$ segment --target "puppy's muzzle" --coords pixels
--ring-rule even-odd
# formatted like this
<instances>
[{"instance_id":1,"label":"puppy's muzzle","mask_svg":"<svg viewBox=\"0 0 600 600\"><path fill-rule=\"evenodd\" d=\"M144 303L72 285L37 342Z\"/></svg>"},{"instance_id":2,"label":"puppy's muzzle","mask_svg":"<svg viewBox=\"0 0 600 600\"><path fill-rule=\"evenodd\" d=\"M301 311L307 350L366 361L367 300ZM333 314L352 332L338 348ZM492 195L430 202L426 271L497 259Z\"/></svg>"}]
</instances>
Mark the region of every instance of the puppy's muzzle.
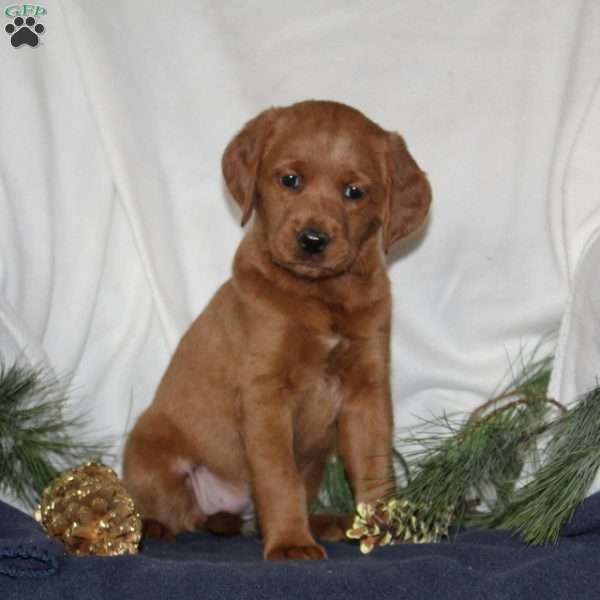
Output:
<instances>
[{"instance_id":1,"label":"puppy's muzzle","mask_svg":"<svg viewBox=\"0 0 600 600\"><path fill-rule=\"evenodd\" d=\"M330 242L330 237L327 233L313 229L305 229L300 231L297 237L297 241L300 248L304 251L312 255L322 253Z\"/></svg>"}]
</instances>

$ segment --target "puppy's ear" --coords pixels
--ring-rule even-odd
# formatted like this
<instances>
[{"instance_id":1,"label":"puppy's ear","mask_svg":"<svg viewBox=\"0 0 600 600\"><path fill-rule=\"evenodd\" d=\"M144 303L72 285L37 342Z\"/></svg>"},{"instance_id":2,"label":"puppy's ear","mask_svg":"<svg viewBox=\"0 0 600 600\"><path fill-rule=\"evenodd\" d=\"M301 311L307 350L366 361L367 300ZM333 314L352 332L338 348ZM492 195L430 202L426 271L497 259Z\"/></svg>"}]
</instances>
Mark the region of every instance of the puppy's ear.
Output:
<instances>
[{"instance_id":1,"label":"puppy's ear","mask_svg":"<svg viewBox=\"0 0 600 600\"><path fill-rule=\"evenodd\" d=\"M395 133L390 133L387 158L388 176L388 181L386 214L384 220L384 247L386 254L395 242L408 235L419 227L424 221L428 213L431 201L431 190L427 177L410 154L402 137Z\"/></svg>"},{"instance_id":2,"label":"puppy's ear","mask_svg":"<svg viewBox=\"0 0 600 600\"><path fill-rule=\"evenodd\" d=\"M256 192L255 187L265 142L269 135L277 110L272 108L263 112L247 123L244 127L231 141L225 150L222 160L222 170L229 191L242 210L242 227L248 221L254 208Z\"/></svg>"}]
</instances>

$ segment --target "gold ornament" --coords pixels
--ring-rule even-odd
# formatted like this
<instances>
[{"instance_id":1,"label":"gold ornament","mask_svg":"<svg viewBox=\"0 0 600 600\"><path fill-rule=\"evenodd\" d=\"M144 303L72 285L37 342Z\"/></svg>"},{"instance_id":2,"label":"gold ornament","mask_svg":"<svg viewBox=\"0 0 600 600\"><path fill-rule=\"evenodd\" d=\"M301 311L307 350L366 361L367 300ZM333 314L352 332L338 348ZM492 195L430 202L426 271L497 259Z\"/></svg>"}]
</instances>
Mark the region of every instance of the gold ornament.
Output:
<instances>
[{"instance_id":1,"label":"gold ornament","mask_svg":"<svg viewBox=\"0 0 600 600\"><path fill-rule=\"evenodd\" d=\"M453 513L450 509L439 515L432 514L429 506L417 504L406 499L395 497L386 500L379 500L373 503L358 503L357 512L352 528L345 533L348 538L360 540L360 549L363 554L367 554L377 545L384 545L400 543L432 543L437 542L448 533L448 529Z\"/></svg>"},{"instance_id":2,"label":"gold ornament","mask_svg":"<svg viewBox=\"0 0 600 600\"><path fill-rule=\"evenodd\" d=\"M137 553L142 531L141 516L135 512L134 504L124 485L113 470L99 463L90 462L84 465L64 472L49 486L43 492L41 503L36 512L35 517L51 536L58 538L64 543L67 555L101 555L105 556Z\"/></svg>"}]
</instances>

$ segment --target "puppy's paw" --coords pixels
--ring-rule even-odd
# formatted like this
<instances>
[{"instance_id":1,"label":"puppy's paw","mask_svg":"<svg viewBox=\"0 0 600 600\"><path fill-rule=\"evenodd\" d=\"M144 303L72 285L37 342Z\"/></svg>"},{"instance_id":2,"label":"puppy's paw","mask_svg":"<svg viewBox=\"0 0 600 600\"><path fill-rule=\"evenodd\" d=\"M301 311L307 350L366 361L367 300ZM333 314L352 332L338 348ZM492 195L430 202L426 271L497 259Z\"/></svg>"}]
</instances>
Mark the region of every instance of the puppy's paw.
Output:
<instances>
[{"instance_id":1,"label":"puppy's paw","mask_svg":"<svg viewBox=\"0 0 600 600\"><path fill-rule=\"evenodd\" d=\"M217 535L236 535L240 533L242 529L243 521L239 515L238 515L222 511L207 517L204 526L210 532Z\"/></svg>"},{"instance_id":2,"label":"puppy's paw","mask_svg":"<svg viewBox=\"0 0 600 600\"><path fill-rule=\"evenodd\" d=\"M310 529L314 537L323 541L339 541L347 539L346 534L347 530L351 528L354 521L354 515L322 514L310 514L309 519Z\"/></svg>"},{"instance_id":3,"label":"puppy's paw","mask_svg":"<svg viewBox=\"0 0 600 600\"><path fill-rule=\"evenodd\" d=\"M309 545L298 546L290 545L278 545L265 552L265 559L270 560L314 560L328 558L325 550L321 545L315 544L311 544Z\"/></svg>"},{"instance_id":4,"label":"puppy's paw","mask_svg":"<svg viewBox=\"0 0 600 600\"><path fill-rule=\"evenodd\" d=\"M167 527L158 521L151 519L143 519L142 524L143 538L174 540L176 535Z\"/></svg>"}]
</instances>

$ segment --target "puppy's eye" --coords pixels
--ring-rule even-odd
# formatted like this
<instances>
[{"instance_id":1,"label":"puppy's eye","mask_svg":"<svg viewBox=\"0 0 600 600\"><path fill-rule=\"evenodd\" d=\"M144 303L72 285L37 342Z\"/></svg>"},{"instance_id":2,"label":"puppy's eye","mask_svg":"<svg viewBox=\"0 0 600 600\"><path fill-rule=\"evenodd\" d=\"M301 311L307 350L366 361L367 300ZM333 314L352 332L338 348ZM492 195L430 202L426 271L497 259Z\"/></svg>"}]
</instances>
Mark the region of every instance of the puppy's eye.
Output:
<instances>
[{"instance_id":1,"label":"puppy's eye","mask_svg":"<svg viewBox=\"0 0 600 600\"><path fill-rule=\"evenodd\" d=\"M298 189L302 186L303 181L301 176L297 174L293 174L289 173L291 174L286 174L280 177L280 183L285 187L292 189Z\"/></svg>"},{"instance_id":2,"label":"puppy's eye","mask_svg":"<svg viewBox=\"0 0 600 600\"><path fill-rule=\"evenodd\" d=\"M355 185L347 185L344 190L344 195L346 199L351 200L358 200L360 199L365 195L362 189Z\"/></svg>"}]
</instances>

